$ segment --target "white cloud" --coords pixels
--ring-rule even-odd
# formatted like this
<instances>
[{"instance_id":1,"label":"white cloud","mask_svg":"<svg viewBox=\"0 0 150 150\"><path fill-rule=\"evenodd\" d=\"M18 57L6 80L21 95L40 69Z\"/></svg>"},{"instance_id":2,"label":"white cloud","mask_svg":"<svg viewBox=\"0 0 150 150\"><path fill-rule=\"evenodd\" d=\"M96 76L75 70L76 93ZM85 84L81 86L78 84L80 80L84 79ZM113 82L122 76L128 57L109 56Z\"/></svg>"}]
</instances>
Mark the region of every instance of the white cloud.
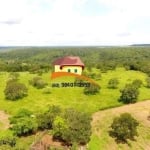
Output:
<instances>
[{"instance_id":1,"label":"white cloud","mask_svg":"<svg viewBox=\"0 0 150 150\"><path fill-rule=\"evenodd\" d=\"M120 44L126 44L134 42L140 42L138 43L146 42L150 42L150 38L147 31L150 30L147 25L145 28L144 24L139 25L141 18L148 19L150 18L150 9L148 8L150 3L148 0L98 0L100 6L107 6L111 11L97 15L93 16L86 15L82 15L80 11L84 6L88 0L34 0L4 0L6 1L0 0L0 45L62 45L66 45L70 44L74 45L79 44L84 45L91 45ZM73 9L76 7L81 9ZM144 30L141 29L144 28Z\"/></svg>"}]
</instances>

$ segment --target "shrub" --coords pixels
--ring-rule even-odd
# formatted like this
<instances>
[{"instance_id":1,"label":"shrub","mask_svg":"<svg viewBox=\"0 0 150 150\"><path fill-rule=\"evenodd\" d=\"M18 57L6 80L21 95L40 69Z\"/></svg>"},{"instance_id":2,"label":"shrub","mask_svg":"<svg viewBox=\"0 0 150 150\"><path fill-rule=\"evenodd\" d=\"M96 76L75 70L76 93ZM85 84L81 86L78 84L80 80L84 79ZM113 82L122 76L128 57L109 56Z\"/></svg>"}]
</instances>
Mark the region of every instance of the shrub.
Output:
<instances>
[{"instance_id":1,"label":"shrub","mask_svg":"<svg viewBox=\"0 0 150 150\"><path fill-rule=\"evenodd\" d=\"M32 117L20 117L22 118L18 118L16 123L14 124L13 125L11 129L13 130L15 134L19 136L28 135L36 132L38 127L37 122L36 124L36 119Z\"/></svg>"},{"instance_id":2,"label":"shrub","mask_svg":"<svg viewBox=\"0 0 150 150\"><path fill-rule=\"evenodd\" d=\"M38 125L38 128L41 129L51 129L52 127L53 122L55 118L55 117L60 115L61 111L60 107L56 106L49 106L48 110L44 112L40 113L37 114L36 117Z\"/></svg>"},{"instance_id":3,"label":"shrub","mask_svg":"<svg viewBox=\"0 0 150 150\"><path fill-rule=\"evenodd\" d=\"M26 117L30 117L34 114L32 112L27 109L22 108L22 109L19 110L16 115L11 117L12 118L9 118L11 124L17 123L18 119L21 118Z\"/></svg>"},{"instance_id":4,"label":"shrub","mask_svg":"<svg viewBox=\"0 0 150 150\"><path fill-rule=\"evenodd\" d=\"M95 79L96 75L96 73L89 73L88 76L90 78Z\"/></svg>"},{"instance_id":5,"label":"shrub","mask_svg":"<svg viewBox=\"0 0 150 150\"><path fill-rule=\"evenodd\" d=\"M56 137L63 140L64 141L69 145L72 145L74 143L81 144L85 144L89 142L91 134L91 118L88 114L81 112L79 112L73 109L67 109L64 114L63 117L56 117L53 123L53 132L55 136Z\"/></svg>"},{"instance_id":6,"label":"shrub","mask_svg":"<svg viewBox=\"0 0 150 150\"><path fill-rule=\"evenodd\" d=\"M124 113L122 114L118 117L115 117L112 124L111 125L112 130L110 131L110 135L116 138L116 141L121 142L127 142L127 139L134 140L134 136L135 136L139 135L137 133L137 126L140 124L128 113Z\"/></svg>"},{"instance_id":7,"label":"shrub","mask_svg":"<svg viewBox=\"0 0 150 150\"><path fill-rule=\"evenodd\" d=\"M7 130L8 131L4 131L2 132L1 130L0 135L0 146L4 145L8 145L12 147L16 145L16 139L17 139L13 134L11 131Z\"/></svg>"},{"instance_id":8,"label":"shrub","mask_svg":"<svg viewBox=\"0 0 150 150\"><path fill-rule=\"evenodd\" d=\"M34 77L33 79L29 81L30 84L35 87L39 89L43 88L48 84L40 77Z\"/></svg>"},{"instance_id":9,"label":"shrub","mask_svg":"<svg viewBox=\"0 0 150 150\"><path fill-rule=\"evenodd\" d=\"M50 94L51 92L51 88L49 87L47 87L43 89L43 93L46 94Z\"/></svg>"},{"instance_id":10,"label":"shrub","mask_svg":"<svg viewBox=\"0 0 150 150\"><path fill-rule=\"evenodd\" d=\"M132 84L134 86L137 88L140 88L142 84L142 81L139 79L137 79L133 81Z\"/></svg>"},{"instance_id":11,"label":"shrub","mask_svg":"<svg viewBox=\"0 0 150 150\"><path fill-rule=\"evenodd\" d=\"M119 81L117 78L113 78L109 80L108 83L108 88L115 89L118 87Z\"/></svg>"},{"instance_id":12,"label":"shrub","mask_svg":"<svg viewBox=\"0 0 150 150\"><path fill-rule=\"evenodd\" d=\"M98 93L99 93L100 87L99 85L94 84L90 84L90 86L89 87L85 87L84 90L84 94L89 95L94 95Z\"/></svg>"},{"instance_id":13,"label":"shrub","mask_svg":"<svg viewBox=\"0 0 150 150\"><path fill-rule=\"evenodd\" d=\"M127 84L124 89L120 91L121 93L121 95L119 101L121 101L126 104L131 103L135 103L137 100L139 93L138 89L133 85L131 84Z\"/></svg>"},{"instance_id":14,"label":"shrub","mask_svg":"<svg viewBox=\"0 0 150 150\"><path fill-rule=\"evenodd\" d=\"M22 110L19 110L17 114L14 116L10 118L10 122L12 125L11 129L13 130L15 134L19 136L26 135L33 133L37 131L38 125L36 119L32 113L28 110L24 109L20 109Z\"/></svg>"},{"instance_id":15,"label":"shrub","mask_svg":"<svg viewBox=\"0 0 150 150\"><path fill-rule=\"evenodd\" d=\"M63 132L67 129L68 129L67 121L63 118L59 116L57 116L54 120L52 125L53 131L53 137L56 139L62 139L63 138L62 135L63 137Z\"/></svg>"},{"instance_id":16,"label":"shrub","mask_svg":"<svg viewBox=\"0 0 150 150\"><path fill-rule=\"evenodd\" d=\"M6 99L13 100L21 99L22 98L26 96L27 96L27 89L25 85L21 83L19 83L15 81L11 80L13 81L8 81L6 87L4 91Z\"/></svg>"},{"instance_id":17,"label":"shrub","mask_svg":"<svg viewBox=\"0 0 150 150\"><path fill-rule=\"evenodd\" d=\"M84 76L88 76L88 77L96 80L100 80L101 78L101 73L96 73L92 72L94 73L88 73Z\"/></svg>"}]
</instances>

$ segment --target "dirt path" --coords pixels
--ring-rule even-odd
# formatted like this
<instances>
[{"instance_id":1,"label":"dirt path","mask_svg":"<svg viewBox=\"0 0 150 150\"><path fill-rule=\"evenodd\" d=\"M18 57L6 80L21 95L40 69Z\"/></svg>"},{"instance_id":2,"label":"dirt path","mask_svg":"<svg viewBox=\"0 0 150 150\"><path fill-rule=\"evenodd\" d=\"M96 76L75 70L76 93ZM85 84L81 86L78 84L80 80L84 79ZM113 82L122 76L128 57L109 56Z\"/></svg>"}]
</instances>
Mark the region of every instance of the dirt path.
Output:
<instances>
[{"instance_id":1,"label":"dirt path","mask_svg":"<svg viewBox=\"0 0 150 150\"><path fill-rule=\"evenodd\" d=\"M5 111L0 110L0 129L5 130L9 128L10 126L9 121L8 117L9 119L9 115L4 112Z\"/></svg>"}]
</instances>

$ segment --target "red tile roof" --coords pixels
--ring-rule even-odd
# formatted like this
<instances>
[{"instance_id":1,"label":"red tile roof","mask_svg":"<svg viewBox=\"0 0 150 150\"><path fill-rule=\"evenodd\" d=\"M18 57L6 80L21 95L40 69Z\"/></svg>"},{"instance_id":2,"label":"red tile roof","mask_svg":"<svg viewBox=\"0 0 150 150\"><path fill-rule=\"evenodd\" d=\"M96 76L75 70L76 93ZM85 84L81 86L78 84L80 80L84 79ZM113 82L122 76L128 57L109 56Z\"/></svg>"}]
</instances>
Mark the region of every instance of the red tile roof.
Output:
<instances>
[{"instance_id":1,"label":"red tile roof","mask_svg":"<svg viewBox=\"0 0 150 150\"><path fill-rule=\"evenodd\" d=\"M53 65L60 65L60 67L67 66L79 66L84 67L84 65L80 58L76 56L69 56L61 58L60 58L54 61Z\"/></svg>"}]
</instances>

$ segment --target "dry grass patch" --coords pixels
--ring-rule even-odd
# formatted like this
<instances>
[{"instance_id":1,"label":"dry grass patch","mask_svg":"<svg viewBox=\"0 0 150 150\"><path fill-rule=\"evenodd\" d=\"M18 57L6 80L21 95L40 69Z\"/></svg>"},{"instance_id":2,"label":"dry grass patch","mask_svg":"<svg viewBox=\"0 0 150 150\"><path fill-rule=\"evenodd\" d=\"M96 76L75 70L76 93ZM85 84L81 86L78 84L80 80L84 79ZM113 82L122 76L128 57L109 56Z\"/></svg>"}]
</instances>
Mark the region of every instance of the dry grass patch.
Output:
<instances>
[{"instance_id":1,"label":"dry grass patch","mask_svg":"<svg viewBox=\"0 0 150 150\"><path fill-rule=\"evenodd\" d=\"M5 113L5 112L0 110L0 130L5 130L9 128L10 127L9 120L9 115Z\"/></svg>"},{"instance_id":2,"label":"dry grass patch","mask_svg":"<svg viewBox=\"0 0 150 150\"><path fill-rule=\"evenodd\" d=\"M92 149L94 148L90 147L90 150L96 150L100 149L107 150L113 149L124 150L143 150L150 150L150 122L148 119L149 114L150 110L150 100L148 100L146 101L133 104L126 105L121 107L109 109L109 110L100 111L94 114L93 117L92 125L93 131L93 135L98 137L99 139L99 147ZM140 125L139 124L138 131L139 135L140 136L136 137L136 141L129 141L128 144L117 144L113 138L109 136L109 135L108 131L110 130L110 126L112 122L113 118L121 114L126 112L131 113L132 116L139 121ZM90 146L91 145L92 147L92 143L94 140L92 141L92 139L89 145Z\"/></svg>"}]
</instances>

